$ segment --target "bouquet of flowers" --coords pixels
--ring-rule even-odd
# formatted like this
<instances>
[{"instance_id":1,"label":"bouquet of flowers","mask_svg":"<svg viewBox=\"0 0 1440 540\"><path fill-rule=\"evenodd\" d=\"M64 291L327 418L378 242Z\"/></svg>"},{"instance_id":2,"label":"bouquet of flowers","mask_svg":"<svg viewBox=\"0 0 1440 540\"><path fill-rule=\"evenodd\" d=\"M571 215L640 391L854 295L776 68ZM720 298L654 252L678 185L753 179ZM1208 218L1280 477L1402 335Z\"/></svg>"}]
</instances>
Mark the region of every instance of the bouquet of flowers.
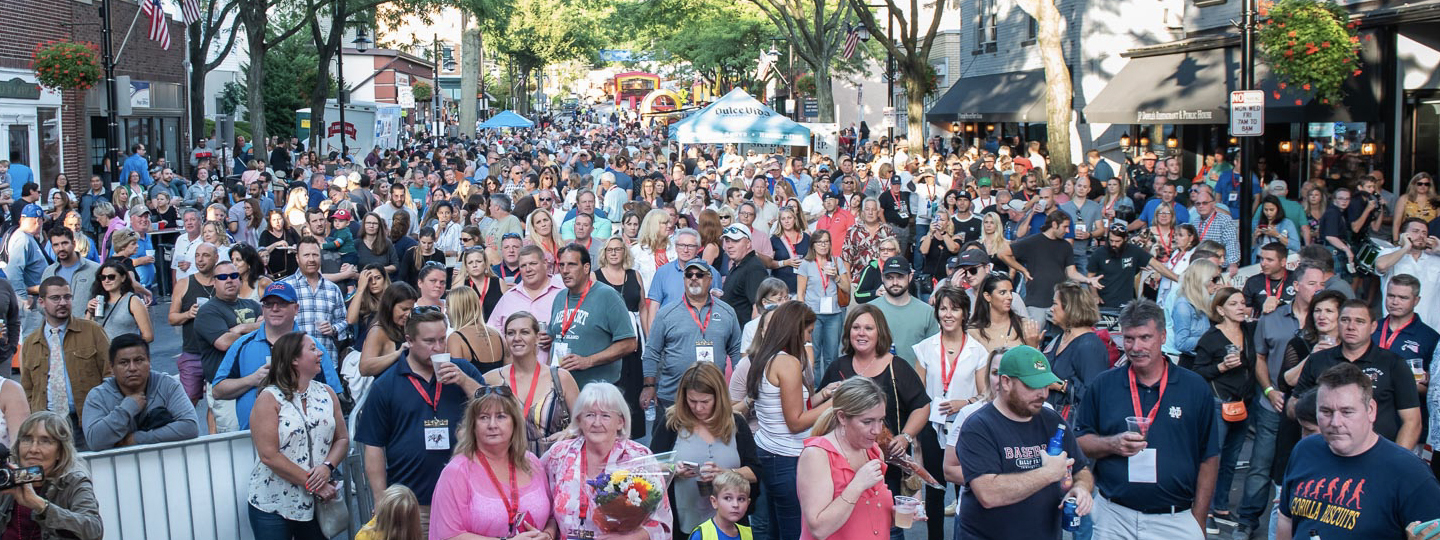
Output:
<instances>
[{"instance_id":1,"label":"bouquet of flowers","mask_svg":"<svg viewBox=\"0 0 1440 540\"><path fill-rule=\"evenodd\" d=\"M662 502L669 480L673 477L674 467L670 453L641 457L618 464L619 469L605 472L587 482L595 491L591 518L597 529L605 533L622 534L637 530L646 524Z\"/></svg>"}]
</instances>

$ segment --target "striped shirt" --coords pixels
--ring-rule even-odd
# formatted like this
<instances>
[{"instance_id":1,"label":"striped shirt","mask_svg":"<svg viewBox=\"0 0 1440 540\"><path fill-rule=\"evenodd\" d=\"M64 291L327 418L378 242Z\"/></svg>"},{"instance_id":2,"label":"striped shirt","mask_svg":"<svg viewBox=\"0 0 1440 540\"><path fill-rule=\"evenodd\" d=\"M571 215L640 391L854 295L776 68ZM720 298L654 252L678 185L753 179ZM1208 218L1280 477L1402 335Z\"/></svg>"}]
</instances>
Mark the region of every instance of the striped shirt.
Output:
<instances>
[{"instance_id":1,"label":"striped shirt","mask_svg":"<svg viewBox=\"0 0 1440 540\"><path fill-rule=\"evenodd\" d=\"M776 455L798 457L803 449L805 439L810 436L810 430L806 429L800 433L792 433L785 421L783 409L781 404L780 389L769 381L767 375L762 373L758 397L754 405L754 412L759 428L755 433L755 442L759 448ZM803 389L802 399L809 400L809 389Z\"/></svg>"}]
</instances>

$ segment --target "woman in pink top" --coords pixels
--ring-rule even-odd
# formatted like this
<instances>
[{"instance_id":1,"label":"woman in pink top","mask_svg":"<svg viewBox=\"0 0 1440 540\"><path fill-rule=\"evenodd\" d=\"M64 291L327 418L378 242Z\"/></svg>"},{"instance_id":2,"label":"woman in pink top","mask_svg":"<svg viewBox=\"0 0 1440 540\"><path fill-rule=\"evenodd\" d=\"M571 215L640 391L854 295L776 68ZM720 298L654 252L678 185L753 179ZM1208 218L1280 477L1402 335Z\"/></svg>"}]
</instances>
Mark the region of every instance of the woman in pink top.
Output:
<instances>
[{"instance_id":1,"label":"woman in pink top","mask_svg":"<svg viewBox=\"0 0 1440 540\"><path fill-rule=\"evenodd\" d=\"M893 524L893 495L883 481L886 467L877 439L884 428L885 395L877 384L868 378L852 377L841 384L832 397L832 408L821 416L799 457L797 477L807 479L797 485L802 517L801 540L870 540L888 538Z\"/></svg>"},{"instance_id":2,"label":"woman in pink top","mask_svg":"<svg viewBox=\"0 0 1440 540\"><path fill-rule=\"evenodd\" d=\"M518 540L555 540L559 529L551 515L551 503L546 478L537 458L526 451L527 443L520 406L507 386L482 387L480 396L468 403L458 431L454 457L442 471L433 494L429 535L430 540L507 538Z\"/></svg>"}]
</instances>

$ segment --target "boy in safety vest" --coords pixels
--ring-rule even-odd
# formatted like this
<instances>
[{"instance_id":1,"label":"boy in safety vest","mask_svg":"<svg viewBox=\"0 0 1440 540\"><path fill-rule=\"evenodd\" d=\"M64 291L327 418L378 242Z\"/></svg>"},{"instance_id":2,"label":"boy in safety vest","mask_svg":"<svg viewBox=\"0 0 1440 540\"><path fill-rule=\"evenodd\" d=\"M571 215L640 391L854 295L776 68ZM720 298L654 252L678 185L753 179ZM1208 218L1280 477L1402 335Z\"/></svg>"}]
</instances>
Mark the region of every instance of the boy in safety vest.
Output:
<instances>
[{"instance_id":1,"label":"boy in safety vest","mask_svg":"<svg viewBox=\"0 0 1440 540\"><path fill-rule=\"evenodd\" d=\"M700 524L690 536L690 540L753 540L751 527L737 524L746 514L750 501L750 484L742 476L732 471L727 471L715 476L710 501L717 514L712 518Z\"/></svg>"}]
</instances>

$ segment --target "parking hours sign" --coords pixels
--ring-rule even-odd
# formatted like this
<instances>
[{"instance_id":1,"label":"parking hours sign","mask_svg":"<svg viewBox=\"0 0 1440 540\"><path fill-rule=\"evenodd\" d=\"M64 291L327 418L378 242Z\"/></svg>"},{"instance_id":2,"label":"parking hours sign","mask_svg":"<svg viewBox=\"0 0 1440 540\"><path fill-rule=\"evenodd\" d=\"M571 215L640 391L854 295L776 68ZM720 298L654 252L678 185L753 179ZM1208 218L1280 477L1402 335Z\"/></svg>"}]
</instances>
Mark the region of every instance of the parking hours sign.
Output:
<instances>
[{"instance_id":1,"label":"parking hours sign","mask_svg":"<svg viewBox=\"0 0 1440 540\"><path fill-rule=\"evenodd\" d=\"M1262 136L1264 131L1264 108L1265 96L1262 90L1247 90L1245 91L1234 91L1230 92L1229 131L1231 136Z\"/></svg>"}]
</instances>

